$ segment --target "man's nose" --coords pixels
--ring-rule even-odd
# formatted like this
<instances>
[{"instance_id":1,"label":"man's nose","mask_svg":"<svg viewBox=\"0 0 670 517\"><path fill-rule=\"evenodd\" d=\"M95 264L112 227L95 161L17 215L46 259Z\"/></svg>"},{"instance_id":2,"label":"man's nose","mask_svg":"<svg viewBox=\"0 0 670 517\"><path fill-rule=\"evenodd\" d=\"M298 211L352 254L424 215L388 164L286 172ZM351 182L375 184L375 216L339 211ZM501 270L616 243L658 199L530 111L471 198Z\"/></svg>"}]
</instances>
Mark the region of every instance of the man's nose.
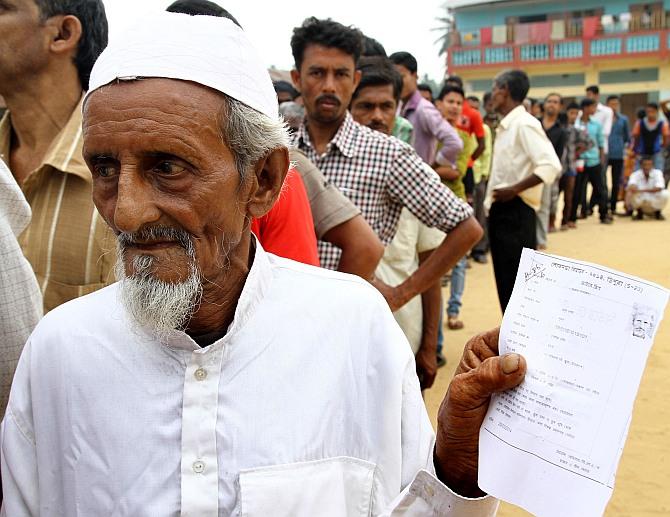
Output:
<instances>
[{"instance_id":1,"label":"man's nose","mask_svg":"<svg viewBox=\"0 0 670 517\"><path fill-rule=\"evenodd\" d=\"M114 214L114 224L117 229L123 232L136 232L148 224L157 222L160 218L161 213L156 204L155 195L153 187L134 167L126 167L121 170L118 182L117 193L117 201Z\"/></svg>"},{"instance_id":2,"label":"man's nose","mask_svg":"<svg viewBox=\"0 0 670 517\"><path fill-rule=\"evenodd\" d=\"M335 87L336 83L335 78L335 74L331 72L330 72L326 74L325 79L323 83L323 91L326 93L334 93L335 91Z\"/></svg>"}]
</instances>

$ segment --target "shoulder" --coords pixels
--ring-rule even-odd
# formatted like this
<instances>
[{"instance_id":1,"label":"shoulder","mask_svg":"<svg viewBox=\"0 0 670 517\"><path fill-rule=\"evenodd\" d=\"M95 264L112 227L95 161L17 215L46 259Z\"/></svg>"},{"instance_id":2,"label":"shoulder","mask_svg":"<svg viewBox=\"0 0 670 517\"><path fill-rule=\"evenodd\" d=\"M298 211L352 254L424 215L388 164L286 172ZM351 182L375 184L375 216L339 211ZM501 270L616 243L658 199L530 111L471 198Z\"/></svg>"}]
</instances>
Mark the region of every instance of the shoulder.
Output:
<instances>
[{"instance_id":1,"label":"shoulder","mask_svg":"<svg viewBox=\"0 0 670 517\"><path fill-rule=\"evenodd\" d=\"M102 289L60 305L45 315L40 321L31 335L32 348L38 352L58 352L58 355L96 341L96 336L117 334L119 327L127 325L127 317L118 299L118 283L114 283Z\"/></svg>"},{"instance_id":2,"label":"shoulder","mask_svg":"<svg viewBox=\"0 0 670 517\"><path fill-rule=\"evenodd\" d=\"M290 299L292 303L284 303L291 312L303 313L308 312L314 317L324 317L324 326L336 316L338 321L351 321L347 318L376 317L390 312L387 303L381 294L369 283L357 276L308 265L274 255L267 254L273 273L273 284L271 296L277 301ZM289 293L300 294L295 297Z\"/></svg>"}]
</instances>

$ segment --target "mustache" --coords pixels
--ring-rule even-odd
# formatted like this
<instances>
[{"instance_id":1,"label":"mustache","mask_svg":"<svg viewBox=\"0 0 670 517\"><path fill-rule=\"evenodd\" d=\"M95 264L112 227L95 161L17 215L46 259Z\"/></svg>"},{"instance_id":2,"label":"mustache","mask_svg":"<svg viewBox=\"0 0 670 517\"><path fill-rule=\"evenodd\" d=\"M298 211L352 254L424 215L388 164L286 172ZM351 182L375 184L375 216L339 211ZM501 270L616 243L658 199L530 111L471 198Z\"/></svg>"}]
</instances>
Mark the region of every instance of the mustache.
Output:
<instances>
[{"instance_id":1,"label":"mustache","mask_svg":"<svg viewBox=\"0 0 670 517\"><path fill-rule=\"evenodd\" d=\"M318 96L315 103L319 104L325 101L329 101L336 104L338 107L341 103L341 101L335 96L331 94L323 94L319 96Z\"/></svg>"},{"instance_id":2,"label":"mustache","mask_svg":"<svg viewBox=\"0 0 670 517\"><path fill-rule=\"evenodd\" d=\"M183 229L164 226L153 226L144 228L137 232L122 232L118 234L117 239L119 245L121 249L125 249L126 247L141 243L148 243L156 241L162 241L175 242L189 252L193 250L194 246L192 240L191 235Z\"/></svg>"}]
</instances>

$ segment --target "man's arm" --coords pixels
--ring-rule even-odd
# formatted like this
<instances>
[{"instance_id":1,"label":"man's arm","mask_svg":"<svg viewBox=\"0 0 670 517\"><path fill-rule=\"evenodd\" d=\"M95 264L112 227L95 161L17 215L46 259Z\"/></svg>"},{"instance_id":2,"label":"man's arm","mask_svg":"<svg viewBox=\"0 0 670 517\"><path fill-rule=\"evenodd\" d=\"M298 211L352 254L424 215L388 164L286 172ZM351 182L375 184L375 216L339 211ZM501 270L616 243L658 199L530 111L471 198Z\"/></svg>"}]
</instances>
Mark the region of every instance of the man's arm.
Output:
<instances>
[{"instance_id":1,"label":"man's arm","mask_svg":"<svg viewBox=\"0 0 670 517\"><path fill-rule=\"evenodd\" d=\"M397 287L391 287L376 279L372 282L382 293L386 299L392 311L397 310L417 295L424 292L441 279L444 274L455 266L458 261L480 240L483 234L483 230L474 217L470 216L449 232L443 242L413 274Z\"/></svg>"},{"instance_id":2,"label":"man's arm","mask_svg":"<svg viewBox=\"0 0 670 517\"><path fill-rule=\"evenodd\" d=\"M477 485L479 433L487 411L491 395L517 386L522 382L526 371L526 363L524 358L517 354L498 355L499 328L474 337L466 344L462 358L439 410L435 452L435 468L439 479L455 492L464 497L480 497L485 495Z\"/></svg>"},{"instance_id":3,"label":"man's arm","mask_svg":"<svg viewBox=\"0 0 670 517\"><path fill-rule=\"evenodd\" d=\"M481 155L484 152L485 148L485 138L483 137L476 137L477 145L477 146L471 156L471 161L476 161Z\"/></svg>"},{"instance_id":4,"label":"man's arm","mask_svg":"<svg viewBox=\"0 0 670 517\"><path fill-rule=\"evenodd\" d=\"M423 316L422 335L420 347L415 357L417 373L422 391L429 388L433 385L437 372L437 342L442 302L442 294L441 281L439 280L421 294ZM434 251L430 250L419 254L419 260L420 264L424 263Z\"/></svg>"},{"instance_id":5,"label":"man's arm","mask_svg":"<svg viewBox=\"0 0 670 517\"><path fill-rule=\"evenodd\" d=\"M420 115L422 124L438 141L442 143L442 147L438 152L435 158L435 162L439 165L450 165L455 163L459 152L463 149L463 143L456 130L442 116L435 106L430 105L420 111Z\"/></svg>"},{"instance_id":6,"label":"man's arm","mask_svg":"<svg viewBox=\"0 0 670 517\"><path fill-rule=\"evenodd\" d=\"M384 252L384 247L376 234L361 215L358 215L330 229L322 236L322 240L330 243L341 249L341 253L338 271L358 275L366 280L370 280Z\"/></svg>"}]
</instances>

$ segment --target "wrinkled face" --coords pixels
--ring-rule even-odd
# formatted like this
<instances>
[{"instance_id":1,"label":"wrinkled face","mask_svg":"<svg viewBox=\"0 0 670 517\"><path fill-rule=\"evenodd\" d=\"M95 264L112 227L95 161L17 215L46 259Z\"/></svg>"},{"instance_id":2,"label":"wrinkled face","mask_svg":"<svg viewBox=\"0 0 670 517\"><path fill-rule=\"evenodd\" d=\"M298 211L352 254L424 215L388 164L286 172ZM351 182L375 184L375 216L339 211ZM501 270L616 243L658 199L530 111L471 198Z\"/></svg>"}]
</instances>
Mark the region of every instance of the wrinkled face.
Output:
<instances>
[{"instance_id":1,"label":"wrinkled face","mask_svg":"<svg viewBox=\"0 0 670 517\"><path fill-rule=\"evenodd\" d=\"M551 95L546 98L543 105L545 113L550 116L555 116L560 112L561 104L561 98L555 95Z\"/></svg>"},{"instance_id":2,"label":"wrinkled face","mask_svg":"<svg viewBox=\"0 0 670 517\"><path fill-rule=\"evenodd\" d=\"M406 99L415 91L417 87L418 77L416 72L412 72L403 65L398 64L394 64L395 69L399 72L402 77L403 86L401 92L401 98Z\"/></svg>"},{"instance_id":3,"label":"wrinkled face","mask_svg":"<svg viewBox=\"0 0 670 517\"><path fill-rule=\"evenodd\" d=\"M644 338L647 336L651 337L653 330L654 318L650 313L640 312L634 315L633 322L633 336L640 338Z\"/></svg>"},{"instance_id":4,"label":"wrinkled face","mask_svg":"<svg viewBox=\"0 0 670 517\"><path fill-rule=\"evenodd\" d=\"M460 117L462 112L463 103L464 99L458 92L448 92L441 100L439 107L444 117L453 125L455 125Z\"/></svg>"},{"instance_id":5,"label":"wrinkled face","mask_svg":"<svg viewBox=\"0 0 670 517\"><path fill-rule=\"evenodd\" d=\"M325 124L338 122L344 117L354 91L358 84L360 77L360 72L356 71L354 57L339 49L314 44L310 44L305 49L300 70L294 71L292 75L294 82L301 93L306 111L309 118Z\"/></svg>"},{"instance_id":6,"label":"wrinkled face","mask_svg":"<svg viewBox=\"0 0 670 517\"><path fill-rule=\"evenodd\" d=\"M350 110L353 117L357 122L374 130L390 135L394 126L397 103L394 97L393 85L389 85L367 86L361 89L351 104Z\"/></svg>"},{"instance_id":7,"label":"wrinkled face","mask_svg":"<svg viewBox=\"0 0 670 517\"><path fill-rule=\"evenodd\" d=\"M578 109L570 109L566 111L568 123L570 125L574 125L578 117L579 111Z\"/></svg>"},{"instance_id":8,"label":"wrinkled face","mask_svg":"<svg viewBox=\"0 0 670 517\"><path fill-rule=\"evenodd\" d=\"M39 10L34 0L0 0L0 91L3 91L2 84L16 81L37 73L45 67L49 58L49 44L53 34L57 34L50 23L42 23Z\"/></svg>"},{"instance_id":9,"label":"wrinkled face","mask_svg":"<svg viewBox=\"0 0 670 517\"><path fill-rule=\"evenodd\" d=\"M93 200L101 215L125 245L122 256L125 275L134 276L140 260L150 261L150 275L166 283L181 283L192 273L194 255L200 274L205 278L219 278L229 252L240 242L248 215L245 206L250 191L249 182L240 179L232 153L222 140L217 119L224 102L222 94L190 82L165 79L145 79L106 86L92 93L85 104L83 121L84 157L93 175Z\"/></svg>"},{"instance_id":10,"label":"wrinkled face","mask_svg":"<svg viewBox=\"0 0 670 517\"><path fill-rule=\"evenodd\" d=\"M508 89L504 86L499 85L498 81L494 79L491 92L491 106L495 112L500 112L501 108L505 103L509 95Z\"/></svg>"}]
</instances>

